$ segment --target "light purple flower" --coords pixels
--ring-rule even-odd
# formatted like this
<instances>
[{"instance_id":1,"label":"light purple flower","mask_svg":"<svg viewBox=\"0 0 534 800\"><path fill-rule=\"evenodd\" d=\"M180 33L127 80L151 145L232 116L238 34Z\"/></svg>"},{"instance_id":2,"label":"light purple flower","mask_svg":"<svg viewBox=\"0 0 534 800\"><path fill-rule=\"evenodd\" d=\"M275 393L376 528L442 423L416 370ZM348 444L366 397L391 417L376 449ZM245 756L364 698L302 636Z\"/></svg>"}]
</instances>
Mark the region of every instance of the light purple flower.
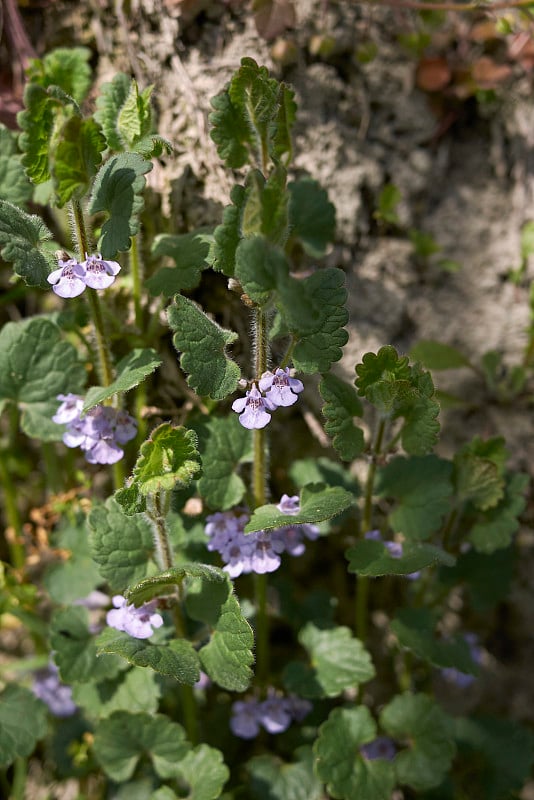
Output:
<instances>
[{"instance_id":1,"label":"light purple flower","mask_svg":"<svg viewBox=\"0 0 534 800\"><path fill-rule=\"evenodd\" d=\"M277 695L273 690L269 690L267 699L260 703L258 711L260 724L270 733L275 734L280 733L288 729L292 720L289 706L287 702L287 698Z\"/></svg>"},{"instance_id":2,"label":"light purple flower","mask_svg":"<svg viewBox=\"0 0 534 800\"><path fill-rule=\"evenodd\" d=\"M270 371L263 373L259 382L259 387L262 392L266 393L266 399L270 400L276 407L285 407L293 405L298 399L297 395L304 390L303 383L299 380L291 377L289 366L284 369L277 368L274 373Z\"/></svg>"},{"instance_id":3,"label":"light purple flower","mask_svg":"<svg viewBox=\"0 0 534 800\"><path fill-rule=\"evenodd\" d=\"M66 395L62 394L57 395L57 399L62 401L56 413L51 420L58 424L66 424L74 420L79 418L84 402L81 396L70 393Z\"/></svg>"},{"instance_id":4,"label":"light purple flower","mask_svg":"<svg viewBox=\"0 0 534 800\"><path fill-rule=\"evenodd\" d=\"M476 680L476 676L468 673L464 673L453 667L440 669L441 674L446 681L455 685L461 689L469 687ZM480 646L478 636L473 633L467 633L463 635L466 642L467 642L472 660L477 665L481 664L483 650Z\"/></svg>"},{"instance_id":5,"label":"light purple flower","mask_svg":"<svg viewBox=\"0 0 534 800\"><path fill-rule=\"evenodd\" d=\"M218 512L207 517L205 531L211 540L207 543L208 550L218 552L225 563L224 570L233 578L253 572L260 574L275 571L280 565L280 557L273 551L270 534L263 531L247 534L243 533L245 526L249 519L247 514L236 514L232 512Z\"/></svg>"},{"instance_id":6,"label":"light purple flower","mask_svg":"<svg viewBox=\"0 0 534 800\"><path fill-rule=\"evenodd\" d=\"M371 742L360 747L360 752L363 757L368 760L382 759L392 761L396 754L396 747L392 739L381 735Z\"/></svg>"},{"instance_id":7,"label":"light purple flower","mask_svg":"<svg viewBox=\"0 0 534 800\"><path fill-rule=\"evenodd\" d=\"M304 538L311 540L315 540L320 534L319 528L315 525L307 523L285 526L271 531L273 549L279 553L286 552L293 556L299 556L303 554L305 550ZM289 516L294 516L300 512L300 501L298 495L290 496L284 493L277 507L281 512Z\"/></svg>"},{"instance_id":8,"label":"light purple flower","mask_svg":"<svg viewBox=\"0 0 534 800\"><path fill-rule=\"evenodd\" d=\"M35 696L42 700L48 707L51 713L57 717L67 717L72 715L77 712L77 707L72 698L72 690L70 686L61 683L59 678L58 669L54 663L50 663L48 667L35 672L32 690Z\"/></svg>"},{"instance_id":9,"label":"light purple flower","mask_svg":"<svg viewBox=\"0 0 534 800\"><path fill-rule=\"evenodd\" d=\"M117 445L124 444L135 436L137 431L137 424L134 418L125 412L100 404L88 410L82 417L83 399L71 394L58 396L63 402L52 419L56 422L65 422L67 426L62 438L65 445L70 448L79 447L84 451L86 460L92 464L114 464L124 455L124 451Z\"/></svg>"},{"instance_id":10,"label":"light purple flower","mask_svg":"<svg viewBox=\"0 0 534 800\"><path fill-rule=\"evenodd\" d=\"M84 267L72 258L66 260L58 259L59 267L48 275L47 280L52 286L54 293L63 298L72 298L80 295L86 289L85 277L86 273Z\"/></svg>"},{"instance_id":11,"label":"light purple flower","mask_svg":"<svg viewBox=\"0 0 534 800\"><path fill-rule=\"evenodd\" d=\"M293 720L300 722L310 713L313 707L312 703L308 700L301 698L294 694L290 694L287 698L287 706Z\"/></svg>"},{"instance_id":12,"label":"light purple flower","mask_svg":"<svg viewBox=\"0 0 534 800\"><path fill-rule=\"evenodd\" d=\"M117 594L111 599L115 608L108 611L106 618L107 625L117 630L126 632L132 637L140 639L148 639L153 633L153 629L163 626L163 619L159 613L154 613L157 606L157 601L151 601L137 608L132 604L128 604L125 598Z\"/></svg>"},{"instance_id":13,"label":"light purple flower","mask_svg":"<svg viewBox=\"0 0 534 800\"><path fill-rule=\"evenodd\" d=\"M234 702L232 706L232 715L230 719L230 727L233 733L240 738L247 739L251 739L258 735L260 728L260 720L259 713L260 703L255 699L249 699L247 700Z\"/></svg>"},{"instance_id":14,"label":"light purple flower","mask_svg":"<svg viewBox=\"0 0 534 800\"><path fill-rule=\"evenodd\" d=\"M300 513L300 499L298 495L288 496L287 494L283 494L277 507L282 513L289 515L294 515Z\"/></svg>"},{"instance_id":15,"label":"light purple flower","mask_svg":"<svg viewBox=\"0 0 534 800\"><path fill-rule=\"evenodd\" d=\"M254 697L234 702L232 706L232 715L230 721L230 726L233 733L240 738L251 739L258 735L261 726L271 734L277 734L287 730L293 721L302 721L312 708L311 703L292 694L286 697L279 694L274 689L269 688L266 700L260 701Z\"/></svg>"},{"instance_id":16,"label":"light purple flower","mask_svg":"<svg viewBox=\"0 0 534 800\"><path fill-rule=\"evenodd\" d=\"M136 436L137 432L137 421L130 415L127 412L119 410L116 415L114 426L114 439L120 444L125 444Z\"/></svg>"},{"instance_id":17,"label":"light purple flower","mask_svg":"<svg viewBox=\"0 0 534 800\"><path fill-rule=\"evenodd\" d=\"M84 283L92 289L104 289L109 287L114 281L116 276L121 268L118 262L104 260L100 254L87 256L82 265L85 270Z\"/></svg>"},{"instance_id":18,"label":"light purple flower","mask_svg":"<svg viewBox=\"0 0 534 800\"><path fill-rule=\"evenodd\" d=\"M239 419L241 425L248 429L260 429L265 427L270 422L271 417L268 411L272 411L277 407L270 399L263 397L255 384L253 384L252 389L246 392L246 397L236 399L232 405L232 409L240 414Z\"/></svg>"},{"instance_id":19,"label":"light purple flower","mask_svg":"<svg viewBox=\"0 0 534 800\"><path fill-rule=\"evenodd\" d=\"M281 561L280 556L274 551L270 533L263 531L260 531L247 535L245 538L252 538L252 551L250 555L250 562L251 570L259 575L276 571L280 565Z\"/></svg>"}]
</instances>

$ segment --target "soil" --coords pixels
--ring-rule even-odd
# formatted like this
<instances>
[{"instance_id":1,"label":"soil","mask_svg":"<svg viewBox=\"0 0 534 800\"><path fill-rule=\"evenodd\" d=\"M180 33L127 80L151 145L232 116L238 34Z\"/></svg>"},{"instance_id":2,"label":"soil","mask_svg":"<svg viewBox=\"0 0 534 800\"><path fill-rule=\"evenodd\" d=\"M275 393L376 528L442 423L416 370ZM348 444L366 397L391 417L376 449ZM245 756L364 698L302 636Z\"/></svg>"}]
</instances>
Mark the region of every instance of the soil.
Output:
<instances>
[{"instance_id":1,"label":"soil","mask_svg":"<svg viewBox=\"0 0 534 800\"><path fill-rule=\"evenodd\" d=\"M208 133L209 99L221 90L244 56L251 56L294 87L299 108L295 139L296 169L321 181L337 210L337 237L324 263L345 269L349 291L350 339L337 370L350 380L363 353L389 343L404 353L422 339L435 339L458 348L477 366L488 349L501 352L504 372L523 358L530 324L528 296L534 265L528 262L519 282L510 281L510 272L521 263L520 235L523 225L534 217L534 111L531 72L514 62L510 78L485 99L421 90L417 85L417 58L399 43L398 34L417 31L418 17L410 12L338 0L295 0L296 23L270 42L260 35L248 2L198 0L61 0L22 8L29 37L39 55L54 47L84 44L92 49L98 84L110 79L117 70L133 73L142 87L153 83L161 134L173 141L177 153L158 164L149 177L153 198L169 230L180 232L219 222L231 188ZM534 461L531 393L508 404L496 401L475 371L463 369L434 374L438 388L470 401L444 409L441 453L448 456L475 433L482 436L503 435L509 444L512 465L531 474ZM514 657L490 660L488 685L483 688L495 711L534 724L534 685L531 680L534 645L529 637L534 621L534 586L531 578L534 549L534 532L525 525L519 535L521 560L502 641L514 640ZM375 216L381 190L391 183L402 193L395 224L382 224ZM432 235L442 250L428 259L417 258L409 234L412 229ZM474 21L452 14L436 31L436 41L457 30L459 39ZM372 42L376 56L366 64L353 55ZM331 42L331 53L317 56L318 36ZM456 272L439 265L445 259L460 265ZM278 52L292 57L284 67L275 57ZM534 798L532 786L521 797Z\"/></svg>"}]
</instances>

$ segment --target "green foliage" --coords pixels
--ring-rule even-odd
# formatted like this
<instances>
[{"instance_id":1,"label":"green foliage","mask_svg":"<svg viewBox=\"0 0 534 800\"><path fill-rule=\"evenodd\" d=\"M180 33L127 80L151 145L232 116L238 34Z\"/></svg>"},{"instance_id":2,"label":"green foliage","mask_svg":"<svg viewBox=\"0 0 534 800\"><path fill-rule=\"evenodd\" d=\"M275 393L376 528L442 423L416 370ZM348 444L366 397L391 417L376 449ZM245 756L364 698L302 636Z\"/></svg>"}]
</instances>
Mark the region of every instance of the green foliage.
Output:
<instances>
[{"instance_id":1,"label":"green foliage","mask_svg":"<svg viewBox=\"0 0 534 800\"><path fill-rule=\"evenodd\" d=\"M377 577L387 575L409 575L422 569L437 564L442 564L448 566L453 566L455 562L454 558L439 548L428 544L411 543L403 545L402 556L397 558L391 555L383 542L367 539L356 542L356 543L346 551L345 555L349 563L348 571L362 576Z\"/></svg>"},{"instance_id":2,"label":"green foliage","mask_svg":"<svg viewBox=\"0 0 534 800\"><path fill-rule=\"evenodd\" d=\"M362 453L365 445L364 436L362 429L354 425L353 416L361 417L363 413L363 407L353 387L332 374L323 375L319 388L319 391L324 401L322 412L326 419L325 432L332 437L332 443L341 459L346 461L350 461Z\"/></svg>"},{"instance_id":3,"label":"green foliage","mask_svg":"<svg viewBox=\"0 0 534 800\"><path fill-rule=\"evenodd\" d=\"M119 656L131 664L138 667L148 667L158 674L172 678L180 683L192 686L200 678L200 669L198 656L192 644L184 639L174 639L167 643L155 644L146 639L137 639L126 633L118 631L113 628L107 628L98 637L96 641L96 650L100 658L105 654Z\"/></svg>"},{"instance_id":4,"label":"green foliage","mask_svg":"<svg viewBox=\"0 0 534 800\"><path fill-rule=\"evenodd\" d=\"M188 797L192 800L216 800L221 796L221 792L230 774L228 769L224 763L222 754L218 749L202 744L188 751L180 763L178 772L179 778L187 784L189 789Z\"/></svg>"},{"instance_id":5,"label":"green foliage","mask_svg":"<svg viewBox=\"0 0 534 800\"><path fill-rule=\"evenodd\" d=\"M504 467L508 455L503 440L500 436L483 442L479 437L475 437L472 441L460 449L454 457L454 480L457 498L460 503L469 502L477 509L484 511L493 508L503 499L505 487L505 480Z\"/></svg>"},{"instance_id":6,"label":"green foliage","mask_svg":"<svg viewBox=\"0 0 534 800\"><path fill-rule=\"evenodd\" d=\"M164 257L170 257L174 262L174 267L164 267L156 271L146 282L146 286L153 295L163 294L166 298L170 298L184 290L189 290L197 287L200 281L202 271L208 267L208 254L213 241L213 236L207 233L198 232L178 235L162 234L155 237L151 250L153 256L157 258Z\"/></svg>"},{"instance_id":7,"label":"green foliage","mask_svg":"<svg viewBox=\"0 0 534 800\"><path fill-rule=\"evenodd\" d=\"M464 584L466 588L470 603L475 611L484 613L502 602L510 590L515 564L515 548L510 547L497 550L490 554L480 553L473 549L465 553L460 554L454 567L440 571L440 581L449 586Z\"/></svg>"},{"instance_id":8,"label":"green foliage","mask_svg":"<svg viewBox=\"0 0 534 800\"><path fill-rule=\"evenodd\" d=\"M228 277L234 277L236 250L241 238L241 225L240 221L246 198L245 188L240 185L234 185L229 196L233 204L224 208L222 223L215 228L213 239L207 258L208 263L216 270L220 271Z\"/></svg>"},{"instance_id":9,"label":"green foliage","mask_svg":"<svg viewBox=\"0 0 534 800\"><path fill-rule=\"evenodd\" d=\"M0 123L0 200L24 207L32 197L33 188L24 171L18 149L16 136L4 125Z\"/></svg>"},{"instance_id":10,"label":"green foliage","mask_svg":"<svg viewBox=\"0 0 534 800\"><path fill-rule=\"evenodd\" d=\"M138 153L122 153L109 158L100 169L94 182L89 208L91 215L103 211L108 217L102 227L98 245L99 251L104 258L114 258L117 252L128 251L131 245L131 237L139 232L139 217L144 205L142 194L146 181L144 175L152 169L152 164Z\"/></svg>"},{"instance_id":11,"label":"green foliage","mask_svg":"<svg viewBox=\"0 0 534 800\"><path fill-rule=\"evenodd\" d=\"M89 538L92 557L98 565L101 575L110 584L112 592L121 594L129 584L136 583L155 571L154 546L151 525L143 514L128 516L122 512L120 505L113 498L109 498L104 505L95 505L88 516Z\"/></svg>"},{"instance_id":12,"label":"green foliage","mask_svg":"<svg viewBox=\"0 0 534 800\"><path fill-rule=\"evenodd\" d=\"M519 527L519 516L525 508L525 492L530 482L529 476L523 473L516 473L507 476L504 497L496 506L481 514L478 520L470 529L468 537L473 546L478 552L490 554L495 551L509 546L513 536Z\"/></svg>"},{"instance_id":13,"label":"green foliage","mask_svg":"<svg viewBox=\"0 0 534 800\"><path fill-rule=\"evenodd\" d=\"M58 48L46 54L43 59L31 59L27 74L28 82L46 88L52 86L57 86L65 93L73 98L79 104L84 100L91 84L91 69L88 62L91 56L91 49L83 47L71 47L67 48Z\"/></svg>"},{"instance_id":14,"label":"green foliage","mask_svg":"<svg viewBox=\"0 0 534 800\"><path fill-rule=\"evenodd\" d=\"M89 191L102 159L101 155L106 145L98 124L91 119L84 120L78 116L72 116L65 123L58 134L59 138L51 164L51 171L57 206L61 208L70 200L79 200L86 195Z\"/></svg>"},{"instance_id":15,"label":"green foliage","mask_svg":"<svg viewBox=\"0 0 534 800\"><path fill-rule=\"evenodd\" d=\"M472 367L469 359L460 351L454 347L432 340L421 339L412 348L410 352L410 358L414 361L419 361L427 368L433 370L441 370L456 369L464 367Z\"/></svg>"},{"instance_id":16,"label":"green foliage","mask_svg":"<svg viewBox=\"0 0 534 800\"><path fill-rule=\"evenodd\" d=\"M194 431L179 427L175 427L168 423L163 423L152 431L150 438L141 445L140 453L133 471L132 481L141 495L145 496L162 491L169 491L176 487L186 487L200 470L200 462L197 447L197 437Z\"/></svg>"},{"instance_id":17,"label":"green foliage","mask_svg":"<svg viewBox=\"0 0 534 800\"><path fill-rule=\"evenodd\" d=\"M318 182L308 176L288 184L289 196L289 222L292 238L300 242L305 252L313 258L320 258L325 255L328 244L334 240L336 220L335 215L335 206L329 201L327 192L322 188Z\"/></svg>"},{"instance_id":18,"label":"green foliage","mask_svg":"<svg viewBox=\"0 0 534 800\"><path fill-rule=\"evenodd\" d=\"M198 578L211 583L226 583L226 574L216 567L210 565L194 563L183 563L177 566L147 578L130 587L125 593L127 601L138 606L156 597L174 592L174 587L181 588L185 579Z\"/></svg>"},{"instance_id":19,"label":"green foliage","mask_svg":"<svg viewBox=\"0 0 534 800\"><path fill-rule=\"evenodd\" d=\"M85 527L80 521L73 521L62 525L56 535L54 542L64 553L68 553L66 560L62 560L47 567L44 575L43 582L52 600L58 604L68 604L87 596L100 585L102 579L97 566L91 556L89 544Z\"/></svg>"},{"instance_id":20,"label":"green foliage","mask_svg":"<svg viewBox=\"0 0 534 800\"><path fill-rule=\"evenodd\" d=\"M356 384L359 394L366 397L372 405L376 407L380 414L392 420L404 417L404 423L400 431L401 442L406 452L415 455L421 455L430 451L437 441L439 426L437 419L439 412L439 406L433 398L434 388L430 374L422 369L419 365L409 366L408 357L399 357L395 349L390 345L380 348L378 354L368 353L363 356L362 363L356 366L357 379Z\"/></svg>"},{"instance_id":21,"label":"green foliage","mask_svg":"<svg viewBox=\"0 0 534 800\"><path fill-rule=\"evenodd\" d=\"M241 232L243 237L248 238L257 235L263 235L274 245L283 247L289 234L288 221L288 199L286 191L286 171L282 166L277 165L266 181L260 170L251 170L247 176L245 188L245 200L241 215Z\"/></svg>"},{"instance_id":22,"label":"green foliage","mask_svg":"<svg viewBox=\"0 0 534 800\"><path fill-rule=\"evenodd\" d=\"M52 253L46 248L52 235L40 217L28 214L6 200L0 199L0 244L2 258L7 262L12 262L15 274L22 278L30 286L38 286L42 288L51 288L46 278L51 271L51 267L55 269L57 264Z\"/></svg>"},{"instance_id":23,"label":"green foliage","mask_svg":"<svg viewBox=\"0 0 534 800\"><path fill-rule=\"evenodd\" d=\"M307 523L318 523L336 516L340 514L354 504L354 496L341 487L328 487L323 484L313 484L303 487L300 497L300 510L298 514L288 515L279 511L276 505L270 504L259 507L254 510L250 520L245 527L245 533L250 533L261 530L269 530L287 526L288 524L295 525Z\"/></svg>"},{"instance_id":24,"label":"green foliage","mask_svg":"<svg viewBox=\"0 0 534 800\"><path fill-rule=\"evenodd\" d=\"M115 711L144 712L152 715L157 712L161 695L161 688L158 683L154 672L140 667L134 667L121 672L112 678L103 681L78 684L73 687L73 698L76 704L81 707L88 718L95 719L102 719L108 717Z\"/></svg>"},{"instance_id":25,"label":"green foliage","mask_svg":"<svg viewBox=\"0 0 534 800\"><path fill-rule=\"evenodd\" d=\"M310 665L299 662L290 662L284 673L284 682L288 690L309 698L337 697L348 689L355 688L375 677L375 670L369 654L362 643L357 639L353 638L350 629L341 626L323 631L310 622L300 631L299 641L309 654Z\"/></svg>"},{"instance_id":26,"label":"green foliage","mask_svg":"<svg viewBox=\"0 0 534 800\"><path fill-rule=\"evenodd\" d=\"M237 339L237 334L223 329L203 312L197 304L178 294L168 311L168 323L174 332L173 343L180 355L180 364L183 370L189 373L187 381L200 396L205 395L220 400L235 391L240 375L239 366L226 355L226 348Z\"/></svg>"},{"instance_id":27,"label":"green foliage","mask_svg":"<svg viewBox=\"0 0 534 800\"><path fill-rule=\"evenodd\" d=\"M378 200L378 205L373 216L380 221L392 225L396 225L400 222L397 212L397 207L402 199L402 195L399 189L396 185L389 183L384 186L381 191Z\"/></svg>"},{"instance_id":28,"label":"green foliage","mask_svg":"<svg viewBox=\"0 0 534 800\"><path fill-rule=\"evenodd\" d=\"M418 540L427 539L438 530L451 507L451 501L453 490L451 479L452 469L450 462L432 455L407 458L402 456L393 458L387 465L379 470L377 484L377 492L382 497L392 498L397 502L389 515L389 521L394 531L402 534L409 539Z\"/></svg>"},{"instance_id":29,"label":"green foliage","mask_svg":"<svg viewBox=\"0 0 534 800\"><path fill-rule=\"evenodd\" d=\"M314 775L313 766L313 753L310 747L303 746L295 749L295 756L297 760L292 763L287 763L275 756L268 754L255 756L247 762L247 770L250 775L251 787L255 797L259 800L322 800L323 796L322 785Z\"/></svg>"},{"instance_id":30,"label":"green foliage","mask_svg":"<svg viewBox=\"0 0 534 800\"><path fill-rule=\"evenodd\" d=\"M394 698L380 713L380 723L386 733L398 740L409 740L410 746L398 753L395 760L395 770L399 783L407 785L417 791L424 791L439 785L448 771L456 751L454 740L454 732L453 721L431 697L421 694L412 694L407 692Z\"/></svg>"},{"instance_id":31,"label":"green foliage","mask_svg":"<svg viewBox=\"0 0 534 800\"><path fill-rule=\"evenodd\" d=\"M398 611L395 618L391 623L391 629L395 634L401 647L408 649L418 657L439 668L454 668L465 674L478 675L479 671L471 656L469 646L465 639L459 635L452 637L440 638L435 635L436 622L435 615L430 609L409 609L405 608Z\"/></svg>"},{"instance_id":32,"label":"green foliage","mask_svg":"<svg viewBox=\"0 0 534 800\"><path fill-rule=\"evenodd\" d=\"M194 428L199 436L199 447L202 459L202 474L198 483L198 490L210 508L225 510L232 508L241 502L246 492L246 486L239 472L241 465L252 461L252 437L250 431L241 426L236 416L222 418L210 417L195 424Z\"/></svg>"},{"instance_id":33,"label":"green foliage","mask_svg":"<svg viewBox=\"0 0 534 800\"><path fill-rule=\"evenodd\" d=\"M15 684L8 684L0 695L0 767L6 767L19 758L24 758L32 753L37 742L46 735L47 727L47 709L43 702L36 698L30 690Z\"/></svg>"},{"instance_id":34,"label":"green foliage","mask_svg":"<svg viewBox=\"0 0 534 800\"><path fill-rule=\"evenodd\" d=\"M77 350L70 343L62 340L60 328L47 319L36 317L24 321L7 323L0 332L0 409L8 402L16 403L22 411L21 428L29 436L33 436L45 441L60 440L63 428L52 422L51 418L58 408L57 395L61 393L79 392L85 380L85 371L82 363L78 360Z\"/></svg>"},{"instance_id":35,"label":"green foliage","mask_svg":"<svg viewBox=\"0 0 534 800\"><path fill-rule=\"evenodd\" d=\"M50 628L50 638L51 646L54 652L54 659L59 669L61 680L66 683L80 683L112 677L120 670L120 663L118 659L112 656L99 657L94 639L89 629L89 615L86 608L79 606L57 609L52 616Z\"/></svg>"},{"instance_id":36,"label":"green foliage","mask_svg":"<svg viewBox=\"0 0 534 800\"><path fill-rule=\"evenodd\" d=\"M390 763L382 759L366 760L357 752L361 746L370 742L376 737L376 725L367 707L362 705L358 707L346 708L335 708L330 714L327 721L321 725L314 747L314 752L317 760L315 768L318 776L326 785L329 796L338 800L383 800L390 800L395 782L393 768Z\"/></svg>"},{"instance_id":37,"label":"green foliage","mask_svg":"<svg viewBox=\"0 0 534 800\"><path fill-rule=\"evenodd\" d=\"M83 407L84 412L116 395L129 391L137 386L161 365L162 360L153 348L135 348L116 365L117 378L107 387L93 386L88 390Z\"/></svg>"}]
</instances>

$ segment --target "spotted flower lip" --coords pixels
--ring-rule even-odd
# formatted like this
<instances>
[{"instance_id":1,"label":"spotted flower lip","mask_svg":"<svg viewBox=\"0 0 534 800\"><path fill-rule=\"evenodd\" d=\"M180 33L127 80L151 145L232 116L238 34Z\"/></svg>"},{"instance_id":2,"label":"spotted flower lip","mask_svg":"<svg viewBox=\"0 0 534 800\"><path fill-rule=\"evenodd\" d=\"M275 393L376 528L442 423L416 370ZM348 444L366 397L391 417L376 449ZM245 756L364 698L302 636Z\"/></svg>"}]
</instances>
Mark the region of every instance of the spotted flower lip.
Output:
<instances>
[{"instance_id":1,"label":"spotted flower lip","mask_svg":"<svg viewBox=\"0 0 534 800\"><path fill-rule=\"evenodd\" d=\"M92 289L105 289L112 285L116 276L121 268L118 262L103 259L101 255L98 253L94 255L87 256L85 261L81 265L85 271L84 283Z\"/></svg>"},{"instance_id":2,"label":"spotted flower lip","mask_svg":"<svg viewBox=\"0 0 534 800\"><path fill-rule=\"evenodd\" d=\"M142 639L146 639L153 635L154 630L163 625L163 619L159 613L155 613L156 605L155 601L148 602L137 608L132 604L128 604L127 600L121 595L115 595L112 599L114 608L107 612L106 621L109 626L126 633L135 638Z\"/></svg>"},{"instance_id":3,"label":"spotted flower lip","mask_svg":"<svg viewBox=\"0 0 534 800\"><path fill-rule=\"evenodd\" d=\"M252 389L246 392L246 396L235 400L232 405L232 409L240 414L239 421L242 426L249 429L259 429L263 428L270 422L271 418L269 411L273 411L277 406L267 397L263 397L255 384L253 384Z\"/></svg>"},{"instance_id":4,"label":"spotted flower lip","mask_svg":"<svg viewBox=\"0 0 534 800\"><path fill-rule=\"evenodd\" d=\"M259 386L260 390L266 394L266 399L268 399L277 407L287 407L293 405L298 399L298 393L302 392L304 388L303 383L298 379L291 377L289 366L284 369L278 367L274 373L270 371L263 373L260 379Z\"/></svg>"},{"instance_id":5,"label":"spotted flower lip","mask_svg":"<svg viewBox=\"0 0 534 800\"><path fill-rule=\"evenodd\" d=\"M84 267L71 257L69 260L59 260L59 267L47 276L47 281L51 284L55 294L63 298L72 298L81 295L86 287L85 277L86 273Z\"/></svg>"}]
</instances>

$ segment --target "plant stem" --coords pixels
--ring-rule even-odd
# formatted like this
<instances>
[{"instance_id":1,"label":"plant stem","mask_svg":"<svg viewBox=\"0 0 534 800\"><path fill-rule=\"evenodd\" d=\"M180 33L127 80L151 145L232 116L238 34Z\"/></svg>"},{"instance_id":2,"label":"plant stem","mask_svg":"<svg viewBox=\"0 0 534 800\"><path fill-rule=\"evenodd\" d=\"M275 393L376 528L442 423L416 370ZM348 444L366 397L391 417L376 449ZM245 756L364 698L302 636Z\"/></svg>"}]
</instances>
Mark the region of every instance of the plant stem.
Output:
<instances>
[{"instance_id":1,"label":"plant stem","mask_svg":"<svg viewBox=\"0 0 534 800\"><path fill-rule=\"evenodd\" d=\"M151 498L147 498L147 515L153 524L154 539L158 555L160 559L162 570L169 570L173 565L173 558L166 520L166 515L168 510L169 498L166 492L161 491L154 494Z\"/></svg>"},{"instance_id":2,"label":"plant stem","mask_svg":"<svg viewBox=\"0 0 534 800\"><path fill-rule=\"evenodd\" d=\"M361 531L362 535L371 530L372 524L373 496L377 462L377 458L381 451L386 427L386 419L380 419L375 440L371 455L371 460L367 476L364 500L364 507L361 524ZM367 636L368 618L369 577L365 576L358 576L356 582L356 595L355 618L356 634L360 640L365 641Z\"/></svg>"},{"instance_id":3,"label":"plant stem","mask_svg":"<svg viewBox=\"0 0 534 800\"><path fill-rule=\"evenodd\" d=\"M27 759L19 757L14 761L12 789L10 796L10 800L24 800L27 774Z\"/></svg>"},{"instance_id":4,"label":"plant stem","mask_svg":"<svg viewBox=\"0 0 534 800\"><path fill-rule=\"evenodd\" d=\"M8 460L8 451L2 448L0 451L0 481L3 491L5 507L5 516L7 527L11 529L12 536L6 536L10 559L11 564L17 569L23 567L25 562L25 550L23 544L21 544L22 534L22 522L17 503L17 492L11 476Z\"/></svg>"},{"instance_id":5,"label":"plant stem","mask_svg":"<svg viewBox=\"0 0 534 800\"><path fill-rule=\"evenodd\" d=\"M133 285L133 296L135 319L136 327L141 330L143 329L143 309L141 303L142 275L142 268L141 257L139 247L138 236L133 236L131 240L130 261L130 267Z\"/></svg>"}]
</instances>

